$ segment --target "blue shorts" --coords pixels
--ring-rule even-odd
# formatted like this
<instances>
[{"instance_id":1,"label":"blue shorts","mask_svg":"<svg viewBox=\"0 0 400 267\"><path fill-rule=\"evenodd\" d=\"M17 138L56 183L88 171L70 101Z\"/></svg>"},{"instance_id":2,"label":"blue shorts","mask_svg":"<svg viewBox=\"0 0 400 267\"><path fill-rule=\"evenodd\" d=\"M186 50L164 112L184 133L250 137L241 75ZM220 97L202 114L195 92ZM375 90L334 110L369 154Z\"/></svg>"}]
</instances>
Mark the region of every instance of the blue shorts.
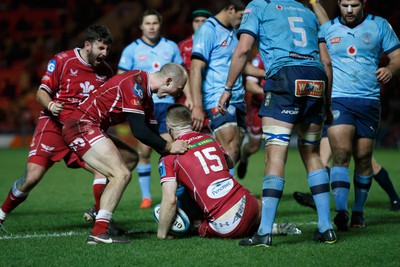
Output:
<instances>
[{"instance_id":1,"label":"blue shorts","mask_svg":"<svg viewBox=\"0 0 400 267\"><path fill-rule=\"evenodd\" d=\"M331 108L333 113L333 117L334 117L332 126L344 124L351 125L355 126L356 130L356 137L364 137L372 139L375 139L379 125L380 120L381 108L380 101L376 100L360 98L353 98L339 97L337 98L332 98L332 104Z\"/></svg>"},{"instance_id":2,"label":"blue shorts","mask_svg":"<svg viewBox=\"0 0 400 267\"><path fill-rule=\"evenodd\" d=\"M259 116L264 117L270 117L275 119L293 124L300 123L311 123L322 124L324 120L324 88L327 83L327 77L324 71L317 67L291 66L289 67L284 67L271 77L267 79L264 88L264 98L259 112Z\"/></svg>"},{"instance_id":3,"label":"blue shorts","mask_svg":"<svg viewBox=\"0 0 400 267\"><path fill-rule=\"evenodd\" d=\"M245 103L243 102L241 103L234 103L230 104L228 108L228 112L224 115L220 114L218 110L218 108L209 109L205 110L206 114L206 115L210 120L210 124L209 124L212 131L214 131L221 126L226 123L232 123L237 124L237 126L241 128L246 129L246 112Z\"/></svg>"},{"instance_id":4,"label":"blue shorts","mask_svg":"<svg viewBox=\"0 0 400 267\"><path fill-rule=\"evenodd\" d=\"M167 110L169 106L173 105L173 103L154 103L154 112L155 118L158 124L159 134L163 134L168 133L167 127L166 124L166 116Z\"/></svg>"}]
</instances>

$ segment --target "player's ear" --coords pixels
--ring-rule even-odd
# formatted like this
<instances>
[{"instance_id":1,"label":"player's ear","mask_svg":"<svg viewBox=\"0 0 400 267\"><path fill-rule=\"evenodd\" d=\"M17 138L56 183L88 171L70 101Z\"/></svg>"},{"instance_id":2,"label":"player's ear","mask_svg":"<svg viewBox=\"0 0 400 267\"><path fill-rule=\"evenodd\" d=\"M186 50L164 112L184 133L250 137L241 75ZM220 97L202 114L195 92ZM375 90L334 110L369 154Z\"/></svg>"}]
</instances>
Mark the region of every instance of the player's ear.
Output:
<instances>
[{"instance_id":1,"label":"player's ear","mask_svg":"<svg viewBox=\"0 0 400 267\"><path fill-rule=\"evenodd\" d=\"M166 81L166 85L169 86L172 81L172 78L171 77L167 77Z\"/></svg>"}]
</instances>

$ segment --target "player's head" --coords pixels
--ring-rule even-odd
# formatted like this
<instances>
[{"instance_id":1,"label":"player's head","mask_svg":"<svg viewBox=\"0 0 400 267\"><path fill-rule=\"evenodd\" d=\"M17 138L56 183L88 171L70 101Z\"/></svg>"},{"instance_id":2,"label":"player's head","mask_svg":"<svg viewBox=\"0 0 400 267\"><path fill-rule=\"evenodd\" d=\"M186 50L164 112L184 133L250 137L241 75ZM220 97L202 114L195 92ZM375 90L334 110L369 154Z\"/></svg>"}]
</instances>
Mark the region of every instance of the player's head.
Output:
<instances>
[{"instance_id":1,"label":"player's head","mask_svg":"<svg viewBox=\"0 0 400 267\"><path fill-rule=\"evenodd\" d=\"M143 38L147 41L149 41L153 43L157 42L160 37L160 32L162 21L162 17L160 13L157 10L153 9L148 9L144 11L144 12L141 19L140 26L141 29L143 34L142 37Z\"/></svg>"},{"instance_id":2,"label":"player's head","mask_svg":"<svg viewBox=\"0 0 400 267\"><path fill-rule=\"evenodd\" d=\"M362 20L364 16L364 12L363 10L366 4L366 0L338 0L338 3L340 10L342 18L341 17L342 21L343 22L347 25L352 26L358 25Z\"/></svg>"},{"instance_id":3,"label":"player's head","mask_svg":"<svg viewBox=\"0 0 400 267\"><path fill-rule=\"evenodd\" d=\"M160 99L168 95L175 96L179 95L182 91L187 81L187 74L183 66L179 64L175 63L167 63L156 73L161 80L161 84L157 91L157 95Z\"/></svg>"},{"instance_id":4,"label":"player's head","mask_svg":"<svg viewBox=\"0 0 400 267\"><path fill-rule=\"evenodd\" d=\"M196 31L198 27L200 27L205 21L205 20L211 16L212 16L212 13L210 11L203 9L197 9L192 12L192 22L193 30Z\"/></svg>"},{"instance_id":5,"label":"player's head","mask_svg":"<svg viewBox=\"0 0 400 267\"><path fill-rule=\"evenodd\" d=\"M86 56L88 63L95 67L99 65L108 55L113 41L112 36L107 26L103 25L99 25L95 24L88 27L86 31L85 46L83 49L83 51Z\"/></svg>"},{"instance_id":6,"label":"player's head","mask_svg":"<svg viewBox=\"0 0 400 267\"><path fill-rule=\"evenodd\" d=\"M192 127L191 112L187 106L180 104L174 104L167 109L166 122L167 128L169 133L174 140L181 132L192 130Z\"/></svg>"},{"instance_id":7,"label":"player's head","mask_svg":"<svg viewBox=\"0 0 400 267\"><path fill-rule=\"evenodd\" d=\"M226 0L224 3L223 7L223 11L227 12L229 19L230 26L234 28L238 27L240 24L246 5L250 2L246 0Z\"/></svg>"}]
</instances>

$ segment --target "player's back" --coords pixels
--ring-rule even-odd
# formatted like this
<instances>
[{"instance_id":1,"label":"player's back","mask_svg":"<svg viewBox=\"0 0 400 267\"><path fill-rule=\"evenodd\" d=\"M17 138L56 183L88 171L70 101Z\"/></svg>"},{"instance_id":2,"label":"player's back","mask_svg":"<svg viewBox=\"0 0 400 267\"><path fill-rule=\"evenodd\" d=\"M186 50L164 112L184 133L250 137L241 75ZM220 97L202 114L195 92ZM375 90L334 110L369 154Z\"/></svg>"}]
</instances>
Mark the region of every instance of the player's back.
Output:
<instances>
[{"instance_id":1,"label":"player's back","mask_svg":"<svg viewBox=\"0 0 400 267\"><path fill-rule=\"evenodd\" d=\"M281 68L285 66L316 66L323 68L319 60L318 37L318 22L314 14L306 7L300 3L293 0L272 0L270 1L256 0L249 4L243 18L239 33L245 33L249 31L258 36L257 40L259 48L266 70L268 78Z\"/></svg>"},{"instance_id":2,"label":"player's back","mask_svg":"<svg viewBox=\"0 0 400 267\"><path fill-rule=\"evenodd\" d=\"M153 105L150 89L148 85L148 73L140 70L133 70L113 77L102 86L93 91L90 95L79 107L72 115L73 119L88 120L100 124L105 130L108 126L118 124L126 120L125 112L130 113L146 114L145 110L150 109L152 113Z\"/></svg>"},{"instance_id":3,"label":"player's back","mask_svg":"<svg viewBox=\"0 0 400 267\"><path fill-rule=\"evenodd\" d=\"M177 155L175 161L175 169L180 182L184 183L187 188L193 193L193 197L207 215L216 216L224 212L240 199L242 191L246 190L232 178L227 165L224 151L220 145L215 139L208 135L196 132L190 132L181 135L178 139L187 140L189 149L184 155Z\"/></svg>"}]
</instances>

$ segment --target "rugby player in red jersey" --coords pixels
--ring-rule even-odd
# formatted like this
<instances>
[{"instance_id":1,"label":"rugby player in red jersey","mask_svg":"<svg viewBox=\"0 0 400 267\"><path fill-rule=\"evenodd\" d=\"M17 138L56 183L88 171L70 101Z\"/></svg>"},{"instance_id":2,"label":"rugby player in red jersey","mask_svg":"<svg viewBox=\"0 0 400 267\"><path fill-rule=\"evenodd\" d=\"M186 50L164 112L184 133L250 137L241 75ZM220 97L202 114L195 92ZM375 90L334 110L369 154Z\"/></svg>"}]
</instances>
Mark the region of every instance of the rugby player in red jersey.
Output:
<instances>
[{"instance_id":1,"label":"rugby player in red jersey","mask_svg":"<svg viewBox=\"0 0 400 267\"><path fill-rule=\"evenodd\" d=\"M109 182L101 195L100 206L93 229L87 240L87 244L108 243L126 243L130 240L111 236L107 231L108 226L114 211L123 193L131 178L131 172L126 165L118 149L106 133L107 129L111 126L124 122L128 120L133 134L140 141L156 150L159 154L170 153L184 153L187 149L187 142L180 140L171 143L159 136L157 122L154 117L154 104L152 98L153 93L162 98L168 95L175 96L182 91L187 80L186 72L181 65L174 63L167 63L159 71L152 73L138 70L128 71L112 78L102 86L93 91L90 95L68 118L63 129L63 137L65 142L81 158L90 166L97 170L108 178Z\"/></svg>"},{"instance_id":2,"label":"rugby player in red jersey","mask_svg":"<svg viewBox=\"0 0 400 267\"><path fill-rule=\"evenodd\" d=\"M29 192L39 183L49 168L55 163L64 159L67 166L73 168L82 167L93 173L95 178L93 188L96 205L99 206L100 196L107 182L105 176L91 168L82 161L65 145L61 133L64 122L83 100L87 98L93 89L99 87L112 76L112 69L104 60L108 56L112 41L112 37L107 27L103 25L91 25L87 30L83 48L77 48L56 54L49 62L37 93L37 101L45 108L41 113L31 142L26 171L22 177L14 182L5 201L0 210L0 224L4 222L6 216L28 197ZM130 169L136 166L138 159L137 152L126 144L116 138L112 138L121 150Z\"/></svg>"}]
</instances>

